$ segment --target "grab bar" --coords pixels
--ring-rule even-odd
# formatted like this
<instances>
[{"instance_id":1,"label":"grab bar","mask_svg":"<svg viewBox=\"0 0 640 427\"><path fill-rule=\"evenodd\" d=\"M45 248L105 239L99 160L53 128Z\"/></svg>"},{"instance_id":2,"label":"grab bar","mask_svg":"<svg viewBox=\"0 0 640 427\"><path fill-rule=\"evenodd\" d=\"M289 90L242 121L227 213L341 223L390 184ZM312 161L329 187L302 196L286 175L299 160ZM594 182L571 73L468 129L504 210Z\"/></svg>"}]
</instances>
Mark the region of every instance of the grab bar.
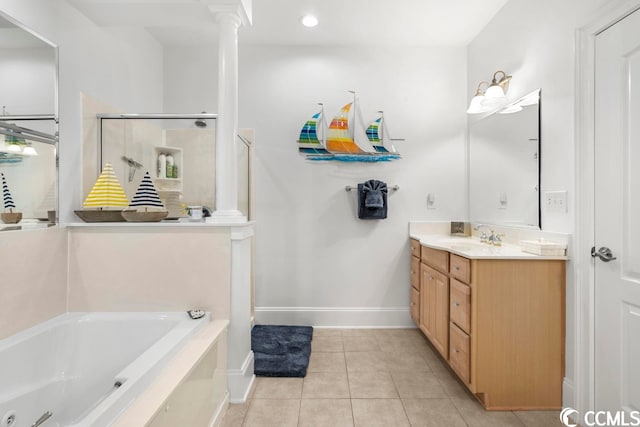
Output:
<instances>
[{"instance_id":1,"label":"grab bar","mask_svg":"<svg viewBox=\"0 0 640 427\"><path fill-rule=\"evenodd\" d=\"M36 421L30 426L33 427L38 427L48 420L52 415L53 415L51 411L47 411Z\"/></svg>"}]
</instances>

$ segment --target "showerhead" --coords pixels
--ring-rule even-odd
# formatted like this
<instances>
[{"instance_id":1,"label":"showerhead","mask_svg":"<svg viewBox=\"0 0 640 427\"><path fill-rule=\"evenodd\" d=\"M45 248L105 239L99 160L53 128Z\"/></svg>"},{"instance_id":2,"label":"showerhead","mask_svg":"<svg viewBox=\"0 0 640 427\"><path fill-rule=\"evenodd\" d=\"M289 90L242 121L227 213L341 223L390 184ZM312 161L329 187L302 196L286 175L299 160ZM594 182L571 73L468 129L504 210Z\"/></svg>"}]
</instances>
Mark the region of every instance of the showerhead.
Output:
<instances>
[{"instance_id":1,"label":"showerhead","mask_svg":"<svg viewBox=\"0 0 640 427\"><path fill-rule=\"evenodd\" d=\"M200 128L204 128L207 127L207 123L205 119L198 119L194 122L196 126ZM207 112L202 112L203 114Z\"/></svg>"}]
</instances>

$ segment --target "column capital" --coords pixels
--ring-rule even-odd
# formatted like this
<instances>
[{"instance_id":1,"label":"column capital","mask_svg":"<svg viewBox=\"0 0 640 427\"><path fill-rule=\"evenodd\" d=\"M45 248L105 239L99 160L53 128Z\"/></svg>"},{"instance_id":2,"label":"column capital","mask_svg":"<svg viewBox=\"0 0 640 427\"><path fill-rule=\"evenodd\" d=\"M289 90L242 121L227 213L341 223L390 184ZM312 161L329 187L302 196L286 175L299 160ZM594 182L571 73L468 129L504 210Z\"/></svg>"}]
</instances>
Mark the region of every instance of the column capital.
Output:
<instances>
[{"instance_id":1,"label":"column capital","mask_svg":"<svg viewBox=\"0 0 640 427\"><path fill-rule=\"evenodd\" d=\"M240 21L237 25L252 26L252 0L200 0L207 5L210 12L216 16L217 21L221 15L235 15Z\"/></svg>"}]
</instances>

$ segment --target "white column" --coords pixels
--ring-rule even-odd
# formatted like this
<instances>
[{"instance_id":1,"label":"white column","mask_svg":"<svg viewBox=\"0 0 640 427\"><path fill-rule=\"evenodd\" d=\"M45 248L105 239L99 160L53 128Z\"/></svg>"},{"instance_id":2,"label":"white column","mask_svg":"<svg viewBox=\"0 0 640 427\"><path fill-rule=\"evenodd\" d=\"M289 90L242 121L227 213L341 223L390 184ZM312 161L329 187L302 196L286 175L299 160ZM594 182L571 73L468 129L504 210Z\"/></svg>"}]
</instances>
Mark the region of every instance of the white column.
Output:
<instances>
[{"instance_id":1,"label":"white column","mask_svg":"<svg viewBox=\"0 0 640 427\"><path fill-rule=\"evenodd\" d=\"M238 96L238 29L241 24L240 16L236 13L223 12L217 14L216 19L219 27L218 82L218 103L219 115L216 125L216 207L210 221L220 223L233 223L246 222L246 217L237 209L237 197L238 187L236 141L237 136Z\"/></svg>"},{"instance_id":2,"label":"white column","mask_svg":"<svg viewBox=\"0 0 640 427\"><path fill-rule=\"evenodd\" d=\"M255 379L254 370L254 359L251 347L251 291L252 257L251 251L252 237L254 233L253 224L231 227L231 291L230 322L228 338L228 361L227 368L230 403L240 403L245 402Z\"/></svg>"}]
</instances>

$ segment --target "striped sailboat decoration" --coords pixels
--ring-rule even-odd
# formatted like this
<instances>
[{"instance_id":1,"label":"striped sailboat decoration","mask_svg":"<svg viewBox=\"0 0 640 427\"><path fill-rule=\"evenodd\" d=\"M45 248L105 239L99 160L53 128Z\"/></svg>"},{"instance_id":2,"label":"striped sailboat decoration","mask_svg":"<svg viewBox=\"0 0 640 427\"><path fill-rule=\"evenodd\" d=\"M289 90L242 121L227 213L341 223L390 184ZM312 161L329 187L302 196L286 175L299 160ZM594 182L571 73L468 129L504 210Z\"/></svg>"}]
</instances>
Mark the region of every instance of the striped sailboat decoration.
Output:
<instances>
[{"instance_id":1,"label":"striped sailboat decoration","mask_svg":"<svg viewBox=\"0 0 640 427\"><path fill-rule=\"evenodd\" d=\"M8 186L4 173L1 173L2 183L2 190L4 207L7 212L0 213L0 220L4 223L10 224L14 224L20 222L22 218L22 213L18 212L14 212L16 206Z\"/></svg>"},{"instance_id":2,"label":"striped sailboat decoration","mask_svg":"<svg viewBox=\"0 0 640 427\"><path fill-rule=\"evenodd\" d=\"M4 208L9 210L9 212L13 212L13 209L17 208L16 207L15 202L14 202L10 191L5 177L4 173L1 173L2 181L2 190L3 196Z\"/></svg>"},{"instance_id":3,"label":"striped sailboat decoration","mask_svg":"<svg viewBox=\"0 0 640 427\"><path fill-rule=\"evenodd\" d=\"M396 160L400 158L400 154L384 146L382 125L383 121L382 116L370 124L366 131L360 124L359 113L355 92L351 92L354 96L354 100L344 106L333 118L329 125L324 146L326 153L307 153L307 159L317 161L369 162L376 162Z\"/></svg>"},{"instance_id":4,"label":"striped sailboat decoration","mask_svg":"<svg viewBox=\"0 0 640 427\"><path fill-rule=\"evenodd\" d=\"M322 133L324 117L323 109L321 107L321 111L313 115L302 127L298 141L298 146L300 154L326 154L329 152L325 149L322 137ZM318 105L322 107L322 103Z\"/></svg>"},{"instance_id":5,"label":"striped sailboat decoration","mask_svg":"<svg viewBox=\"0 0 640 427\"><path fill-rule=\"evenodd\" d=\"M134 196L129 204L129 208L135 208L132 210L126 210L121 213L126 221L135 222L156 222L168 217L168 210L165 209L148 171L147 170ZM144 207L144 210L137 210Z\"/></svg>"},{"instance_id":6,"label":"striped sailboat decoration","mask_svg":"<svg viewBox=\"0 0 640 427\"><path fill-rule=\"evenodd\" d=\"M75 213L82 219L87 222L112 222L125 221L121 214L123 208L127 207L129 203L126 195L110 163L106 163L98 179L89 193L83 204L84 210L76 210Z\"/></svg>"}]
</instances>

